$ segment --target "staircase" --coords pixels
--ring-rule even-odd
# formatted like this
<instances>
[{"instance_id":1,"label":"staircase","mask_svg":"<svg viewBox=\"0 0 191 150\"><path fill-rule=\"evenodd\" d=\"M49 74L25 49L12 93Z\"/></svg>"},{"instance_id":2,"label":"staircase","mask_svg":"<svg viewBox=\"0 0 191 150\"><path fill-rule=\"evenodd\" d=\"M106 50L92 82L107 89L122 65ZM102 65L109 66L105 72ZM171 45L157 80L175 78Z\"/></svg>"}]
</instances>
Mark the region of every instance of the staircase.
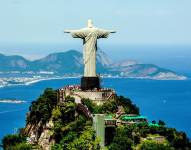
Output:
<instances>
[{"instance_id":1,"label":"staircase","mask_svg":"<svg viewBox=\"0 0 191 150\"><path fill-rule=\"evenodd\" d=\"M77 111L79 111L83 113L87 118L92 119L93 117L93 116L89 110L88 110L87 106L84 105L80 103L78 103L77 106Z\"/></svg>"}]
</instances>

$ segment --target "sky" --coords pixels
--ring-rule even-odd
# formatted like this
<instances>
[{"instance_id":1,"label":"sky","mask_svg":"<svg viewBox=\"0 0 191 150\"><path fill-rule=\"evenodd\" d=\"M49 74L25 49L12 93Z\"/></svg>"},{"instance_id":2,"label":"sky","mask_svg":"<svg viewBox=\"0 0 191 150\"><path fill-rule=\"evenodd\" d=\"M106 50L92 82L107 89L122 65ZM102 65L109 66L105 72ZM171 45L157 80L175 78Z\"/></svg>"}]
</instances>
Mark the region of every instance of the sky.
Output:
<instances>
[{"instance_id":1,"label":"sky","mask_svg":"<svg viewBox=\"0 0 191 150\"><path fill-rule=\"evenodd\" d=\"M62 32L66 29L79 29L87 26L87 19L92 19L95 26L100 28L116 30L118 33L113 34L107 39L101 39L98 43L101 48L112 55L113 57L122 58L126 57L134 59L139 59L149 63L155 63L155 57L159 59L157 61L159 65L160 58L165 57L168 50L165 48L161 49L153 48L154 44L156 48L159 45L170 45L176 47L176 45L181 45L187 49L185 52L181 51L182 47L174 53L169 52L175 57L182 59L191 59L191 48L187 48L191 43L191 8L190 10L191 0L120 0L98 0L94 1L86 0L0 0L0 53L9 55L14 54L18 54L30 59L36 59L44 56L52 52L64 51L70 49L75 49L82 50L82 41L78 39L74 39L69 35ZM132 48L132 45L138 46L143 45L150 45L152 49L144 52L145 48ZM123 49L126 55L121 55ZM191 62L186 66L190 66L191 71ZM117 48L119 47L124 47L121 49ZM154 59L148 59L153 57ZM169 58L167 63L170 61Z\"/></svg>"},{"instance_id":2,"label":"sky","mask_svg":"<svg viewBox=\"0 0 191 150\"><path fill-rule=\"evenodd\" d=\"M119 44L123 43L134 44L191 44L191 8L190 10L191 0L162 0L158 1L148 0L123 0L119 1L115 0L98 0L94 1L84 0L0 0L0 43L72 43L75 41L62 33L64 29L76 29L85 27L88 19L93 19L95 26L107 29L113 29L118 32L109 39L104 41L107 43L114 43Z\"/></svg>"}]
</instances>

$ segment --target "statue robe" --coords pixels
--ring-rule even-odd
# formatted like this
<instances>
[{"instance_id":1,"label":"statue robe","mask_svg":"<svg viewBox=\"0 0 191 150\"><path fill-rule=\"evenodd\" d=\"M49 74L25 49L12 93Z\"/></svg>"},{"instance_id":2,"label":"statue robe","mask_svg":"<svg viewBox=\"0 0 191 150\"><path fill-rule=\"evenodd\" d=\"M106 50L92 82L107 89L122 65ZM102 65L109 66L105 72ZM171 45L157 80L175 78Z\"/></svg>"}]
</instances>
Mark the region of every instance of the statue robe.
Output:
<instances>
[{"instance_id":1,"label":"statue robe","mask_svg":"<svg viewBox=\"0 0 191 150\"><path fill-rule=\"evenodd\" d=\"M94 28L85 28L78 30L73 30L71 31L72 37L76 38L80 38L83 39L83 51L84 69L84 77L96 77L96 59L97 43L97 39L102 38L107 38L110 33L109 31L92 27Z\"/></svg>"}]
</instances>

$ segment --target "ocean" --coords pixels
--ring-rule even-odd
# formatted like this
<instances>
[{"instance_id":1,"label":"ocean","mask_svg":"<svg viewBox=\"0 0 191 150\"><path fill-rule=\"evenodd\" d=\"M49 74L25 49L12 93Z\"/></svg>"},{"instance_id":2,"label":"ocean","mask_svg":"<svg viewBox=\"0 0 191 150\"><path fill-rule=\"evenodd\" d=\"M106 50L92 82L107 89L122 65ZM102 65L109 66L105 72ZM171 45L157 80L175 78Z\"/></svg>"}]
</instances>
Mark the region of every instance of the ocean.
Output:
<instances>
[{"instance_id":1,"label":"ocean","mask_svg":"<svg viewBox=\"0 0 191 150\"><path fill-rule=\"evenodd\" d=\"M172 127L176 128L180 131L184 131L191 137L191 89L191 80L173 81L147 80L136 79L120 78L103 78L102 81L102 86L111 88L115 89L118 95L122 95L127 97L131 99L140 109L141 114L148 117L149 121L156 120L156 121L161 120L165 121L168 127ZM70 84L79 84L80 80L79 78L68 78L64 79L60 79L46 80L31 84L32 85L23 85L0 88L0 99L7 99L12 98L26 101L26 103L16 104L0 103L0 140L5 135L14 133L20 128L25 127L25 120L27 112L31 102L35 100L43 91L45 88L49 87L55 89L57 89Z\"/></svg>"}]
</instances>

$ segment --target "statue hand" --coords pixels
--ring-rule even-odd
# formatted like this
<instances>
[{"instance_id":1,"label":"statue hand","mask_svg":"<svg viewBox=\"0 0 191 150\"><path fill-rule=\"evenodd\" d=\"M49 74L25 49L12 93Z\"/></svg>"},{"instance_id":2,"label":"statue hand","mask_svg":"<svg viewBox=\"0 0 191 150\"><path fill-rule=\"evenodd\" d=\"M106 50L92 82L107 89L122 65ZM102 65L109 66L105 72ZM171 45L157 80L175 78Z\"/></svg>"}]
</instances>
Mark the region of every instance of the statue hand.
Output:
<instances>
[{"instance_id":1,"label":"statue hand","mask_svg":"<svg viewBox=\"0 0 191 150\"><path fill-rule=\"evenodd\" d=\"M64 33L71 33L71 31L69 30L64 30Z\"/></svg>"},{"instance_id":2,"label":"statue hand","mask_svg":"<svg viewBox=\"0 0 191 150\"><path fill-rule=\"evenodd\" d=\"M112 30L111 29L110 33L116 33L116 31Z\"/></svg>"}]
</instances>

